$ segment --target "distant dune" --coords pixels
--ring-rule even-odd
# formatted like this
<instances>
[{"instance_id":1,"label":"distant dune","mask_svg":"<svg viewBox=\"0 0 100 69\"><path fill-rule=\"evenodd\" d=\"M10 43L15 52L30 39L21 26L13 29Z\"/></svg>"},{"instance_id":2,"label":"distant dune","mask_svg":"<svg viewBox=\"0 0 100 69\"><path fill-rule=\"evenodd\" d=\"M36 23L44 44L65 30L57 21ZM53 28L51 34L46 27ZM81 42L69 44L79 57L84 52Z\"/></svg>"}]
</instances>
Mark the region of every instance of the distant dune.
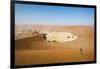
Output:
<instances>
[{"instance_id":1,"label":"distant dune","mask_svg":"<svg viewBox=\"0 0 100 69\"><path fill-rule=\"evenodd\" d=\"M16 30L15 28L16 31L21 30L39 30L40 31L44 30L55 31L72 31L72 29L76 30L81 29L87 29L93 27L92 24L90 27L89 25L87 26L83 25L85 26L75 25L76 26L72 25L74 26L69 26L65 25L67 26L63 25L17 25L15 26ZM58 30L58 28L59 28L59 29Z\"/></svg>"}]
</instances>

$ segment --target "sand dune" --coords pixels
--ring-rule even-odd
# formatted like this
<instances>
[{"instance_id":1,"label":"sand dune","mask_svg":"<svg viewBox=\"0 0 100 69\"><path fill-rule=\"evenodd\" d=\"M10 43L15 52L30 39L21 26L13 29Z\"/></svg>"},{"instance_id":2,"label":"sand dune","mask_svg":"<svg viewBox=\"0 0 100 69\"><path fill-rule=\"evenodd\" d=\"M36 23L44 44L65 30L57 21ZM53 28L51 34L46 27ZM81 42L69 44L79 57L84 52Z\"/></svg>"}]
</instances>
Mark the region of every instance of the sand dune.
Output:
<instances>
[{"instance_id":1,"label":"sand dune","mask_svg":"<svg viewBox=\"0 0 100 69\"><path fill-rule=\"evenodd\" d=\"M93 39L94 34L93 27L85 26L78 26L76 27L64 27L60 29L51 29L54 31L69 31L76 35L78 35L79 38L74 41L70 42L47 42L46 39L45 41L41 35L32 36L21 39L19 39L15 40L15 64L18 65L26 65L35 64L33 65L38 64L42 64L57 63L73 62L91 61L94 61L94 37ZM81 47L82 51L81 53L80 49Z\"/></svg>"}]
</instances>

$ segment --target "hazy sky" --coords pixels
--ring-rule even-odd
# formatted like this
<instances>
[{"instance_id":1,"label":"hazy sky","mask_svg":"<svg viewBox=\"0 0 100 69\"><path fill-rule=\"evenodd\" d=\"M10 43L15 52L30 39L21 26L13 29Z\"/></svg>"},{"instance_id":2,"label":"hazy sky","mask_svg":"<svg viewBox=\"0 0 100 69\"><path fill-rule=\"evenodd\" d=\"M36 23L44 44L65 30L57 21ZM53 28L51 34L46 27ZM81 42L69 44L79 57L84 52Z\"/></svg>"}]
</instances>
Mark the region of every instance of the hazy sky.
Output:
<instances>
[{"instance_id":1,"label":"hazy sky","mask_svg":"<svg viewBox=\"0 0 100 69\"><path fill-rule=\"evenodd\" d=\"M93 25L94 23L94 8L89 8L73 7L68 7L52 6L36 5L20 4L16 4L15 7L15 23L18 24L43 24L58 25Z\"/></svg>"}]
</instances>

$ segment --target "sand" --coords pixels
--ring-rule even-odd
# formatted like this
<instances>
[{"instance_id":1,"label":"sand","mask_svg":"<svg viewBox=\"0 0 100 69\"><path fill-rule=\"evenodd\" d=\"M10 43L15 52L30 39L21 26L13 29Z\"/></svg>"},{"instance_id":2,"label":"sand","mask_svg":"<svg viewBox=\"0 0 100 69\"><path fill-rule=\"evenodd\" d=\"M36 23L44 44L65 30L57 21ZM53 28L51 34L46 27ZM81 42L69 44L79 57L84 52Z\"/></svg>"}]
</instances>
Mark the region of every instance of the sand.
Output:
<instances>
[{"instance_id":1,"label":"sand","mask_svg":"<svg viewBox=\"0 0 100 69\"><path fill-rule=\"evenodd\" d=\"M41 64L45 64L58 63L62 63L77 62L90 61L94 61L94 36L93 38L94 34L94 31L92 26L78 26L72 27L74 26L67 26L69 27L64 27L59 29L59 31L67 31L71 32L79 37L75 40L70 42L48 42L45 40L40 36L39 35L34 37L35 36L28 37L21 39L19 39L15 40L15 64L18 65L28 65L33 64L31 65ZM57 29L52 30L54 31L57 30ZM82 49L82 52L79 50Z\"/></svg>"}]
</instances>

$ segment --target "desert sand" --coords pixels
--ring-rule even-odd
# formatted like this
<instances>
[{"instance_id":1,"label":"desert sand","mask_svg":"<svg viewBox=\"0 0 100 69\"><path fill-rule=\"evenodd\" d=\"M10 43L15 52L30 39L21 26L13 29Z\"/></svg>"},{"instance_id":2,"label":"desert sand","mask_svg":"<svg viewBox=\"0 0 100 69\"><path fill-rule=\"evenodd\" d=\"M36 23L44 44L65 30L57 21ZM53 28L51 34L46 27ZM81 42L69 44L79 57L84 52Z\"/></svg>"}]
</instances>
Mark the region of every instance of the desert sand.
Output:
<instances>
[{"instance_id":1,"label":"desert sand","mask_svg":"<svg viewBox=\"0 0 100 69\"><path fill-rule=\"evenodd\" d=\"M41 35L37 35L35 36L29 33L29 34L26 35L28 36L23 38L19 37L21 38L16 38L15 41L15 64L18 65L32 65L43 64L60 63L78 62L89 61L94 61L94 30L93 26L59 26L53 27L43 26L39 26L40 29L45 29L47 28L52 31L59 31L70 32L78 36L79 37L75 40L70 42L47 42L46 39L45 41ZM37 26L33 26L33 30L34 28L35 27L36 30ZM27 28L29 29L30 28L31 30L31 27ZM24 27L20 27L23 28L24 30ZM82 51L80 50L81 48L82 50ZM54 29L49 29L52 28Z\"/></svg>"}]
</instances>

